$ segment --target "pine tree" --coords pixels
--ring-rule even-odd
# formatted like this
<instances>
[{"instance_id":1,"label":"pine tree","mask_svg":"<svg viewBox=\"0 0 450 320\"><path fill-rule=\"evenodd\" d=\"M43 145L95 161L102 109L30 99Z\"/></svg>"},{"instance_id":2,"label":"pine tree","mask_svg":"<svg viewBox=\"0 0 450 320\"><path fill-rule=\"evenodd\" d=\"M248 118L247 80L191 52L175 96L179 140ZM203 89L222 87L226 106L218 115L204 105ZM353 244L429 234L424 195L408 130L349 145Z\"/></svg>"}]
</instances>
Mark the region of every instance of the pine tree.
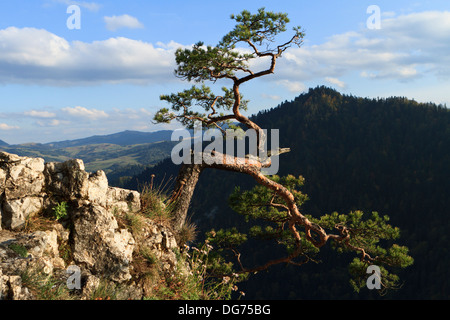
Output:
<instances>
[{"instance_id":1,"label":"pine tree","mask_svg":"<svg viewBox=\"0 0 450 320\"><path fill-rule=\"evenodd\" d=\"M266 239L272 239L286 248L286 256L255 267L244 267L238 248L247 238L247 234L241 234L235 229L210 232L208 241L215 244L218 250L228 250L235 255L238 273L248 273L266 269L274 264L285 263L300 265L312 260L322 247L330 242L339 251L350 251L360 255L349 268L356 277L352 282L356 290L366 284L361 279L367 278L366 267L375 264L380 266L384 288L394 287L398 279L394 274L388 272L385 266L406 267L412 263L406 248L393 244L388 250L380 246L380 240L396 240L400 231L387 224L387 217L380 217L375 212L370 219L363 219L362 212L353 212L347 215L332 214L323 216L319 219L306 216L300 212L300 207L307 197L298 190L304 179L291 176L281 177L264 175L261 170L271 163L257 160L255 164L236 157L230 159L223 155L225 161L218 163L203 163L183 164L179 172L171 199L175 203L174 210L175 227L181 228L185 222L190 202L201 172L207 168L232 171L248 175L255 179L259 186L249 191L236 190L230 200L232 208L250 220L264 221L263 226L256 225L250 229L250 236ZM196 120L206 128L218 128L225 134L223 127L237 121L241 127L257 132L257 150L262 150L267 137L257 124L242 114L248 103L240 92L241 85L255 79L273 74L277 62L290 47L302 45L304 33L301 27L294 27L290 38L280 44L275 44L279 34L286 32L289 21L287 14L268 12L262 7L255 15L245 10L238 15L230 17L236 21L235 27L215 46L206 45L200 41L191 48L177 50L175 56L177 65L176 76L186 81L199 84L181 92L161 96L161 100L170 104L170 109L162 107L153 119L161 123L168 123L174 120L181 122L186 128L194 128ZM231 87L221 87L221 94L216 94L206 83L215 84L219 79L229 80ZM250 67L252 60L269 61L266 69L254 72ZM242 44L249 47L245 54L236 47Z\"/></svg>"}]
</instances>

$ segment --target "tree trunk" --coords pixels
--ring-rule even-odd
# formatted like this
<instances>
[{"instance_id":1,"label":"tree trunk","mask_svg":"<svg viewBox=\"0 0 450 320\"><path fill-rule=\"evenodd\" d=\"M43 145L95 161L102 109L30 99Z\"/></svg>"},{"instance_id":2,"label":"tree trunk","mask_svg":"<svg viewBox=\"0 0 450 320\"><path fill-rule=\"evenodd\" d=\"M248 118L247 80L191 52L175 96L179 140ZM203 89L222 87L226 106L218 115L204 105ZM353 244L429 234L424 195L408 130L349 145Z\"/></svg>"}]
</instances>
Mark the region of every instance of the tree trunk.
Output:
<instances>
[{"instance_id":1,"label":"tree trunk","mask_svg":"<svg viewBox=\"0 0 450 320\"><path fill-rule=\"evenodd\" d=\"M175 204L173 213L174 217L174 224L175 228L179 230L183 225L185 223L188 211L195 188L198 181L201 173L204 168L202 164L183 164L180 169L174 189L172 194L171 201Z\"/></svg>"}]
</instances>

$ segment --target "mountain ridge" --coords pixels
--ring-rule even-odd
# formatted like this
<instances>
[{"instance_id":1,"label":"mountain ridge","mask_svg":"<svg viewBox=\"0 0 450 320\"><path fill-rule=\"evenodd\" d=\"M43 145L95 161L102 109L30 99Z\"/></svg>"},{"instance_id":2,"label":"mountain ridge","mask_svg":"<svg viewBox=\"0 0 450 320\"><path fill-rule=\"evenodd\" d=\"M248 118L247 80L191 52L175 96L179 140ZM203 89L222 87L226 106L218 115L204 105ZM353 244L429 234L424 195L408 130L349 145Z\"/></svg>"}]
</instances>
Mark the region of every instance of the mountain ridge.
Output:
<instances>
[{"instance_id":1,"label":"mountain ridge","mask_svg":"<svg viewBox=\"0 0 450 320\"><path fill-rule=\"evenodd\" d=\"M125 130L120 132L104 135L94 135L83 138L71 139L44 143L34 142L14 144L10 144L0 139L0 147L30 147L43 148L48 147L57 149L71 147L98 144L114 144L123 146L158 142L165 141L170 141L171 139L172 130L161 130L150 132L131 130Z\"/></svg>"},{"instance_id":2,"label":"mountain ridge","mask_svg":"<svg viewBox=\"0 0 450 320\"><path fill-rule=\"evenodd\" d=\"M126 130L121 132L105 135L96 135L84 138L77 139L71 140L57 141L43 144L55 148L62 148L78 146L85 145L100 144L107 143L121 145L121 146L151 143L162 141L170 141L170 139L172 132L171 130L162 130L151 132L144 132L138 131Z\"/></svg>"}]
</instances>

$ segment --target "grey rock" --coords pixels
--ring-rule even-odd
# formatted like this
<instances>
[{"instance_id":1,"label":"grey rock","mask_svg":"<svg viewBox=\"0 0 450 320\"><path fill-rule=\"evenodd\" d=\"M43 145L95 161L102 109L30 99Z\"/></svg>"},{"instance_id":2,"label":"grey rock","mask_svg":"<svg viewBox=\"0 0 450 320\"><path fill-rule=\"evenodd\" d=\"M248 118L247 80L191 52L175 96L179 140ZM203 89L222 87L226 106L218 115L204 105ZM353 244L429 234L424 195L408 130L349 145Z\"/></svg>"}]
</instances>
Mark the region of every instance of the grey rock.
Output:
<instances>
[{"instance_id":1,"label":"grey rock","mask_svg":"<svg viewBox=\"0 0 450 320\"><path fill-rule=\"evenodd\" d=\"M88 179L88 200L94 203L100 204L105 207L107 203L108 182L107 177L104 171L98 171L95 173L90 175Z\"/></svg>"},{"instance_id":2,"label":"grey rock","mask_svg":"<svg viewBox=\"0 0 450 320\"><path fill-rule=\"evenodd\" d=\"M10 229L15 229L20 227L24 224L27 217L40 211L42 207L44 192L45 179L44 172L44 160L40 158L34 158L22 157L4 152L0 152L0 231L2 225Z\"/></svg>"},{"instance_id":3,"label":"grey rock","mask_svg":"<svg viewBox=\"0 0 450 320\"><path fill-rule=\"evenodd\" d=\"M100 275L118 282L122 282L130 279L130 266L135 243L133 236L126 229L119 229L118 224L113 214L101 206L90 204L90 205L82 207L77 210L77 215L74 219L74 260L78 265L82 265L91 270L94 275Z\"/></svg>"},{"instance_id":4,"label":"grey rock","mask_svg":"<svg viewBox=\"0 0 450 320\"><path fill-rule=\"evenodd\" d=\"M16 199L10 200L7 199L3 201L2 210L2 217L3 223L5 227L11 230L15 230L21 228L25 223L27 218L32 216L38 213L42 210L43 206L43 197L31 196L33 197L25 197L20 199Z\"/></svg>"},{"instance_id":5,"label":"grey rock","mask_svg":"<svg viewBox=\"0 0 450 320\"><path fill-rule=\"evenodd\" d=\"M141 207L140 195L137 191L133 191L119 188L109 187L107 191L107 200L106 202L107 208L114 210L118 212L138 212Z\"/></svg>"},{"instance_id":6,"label":"grey rock","mask_svg":"<svg viewBox=\"0 0 450 320\"><path fill-rule=\"evenodd\" d=\"M4 179L3 188L3 192L6 199L17 199L28 196L35 196L41 193L44 186L45 180L43 172L44 170L44 160L40 158L33 158L21 157L7 153L1 151L0 156L0 166L2 173L0 173L0 180Z\"/></svg>"},{"instance_id":7,"label":"grey rock","mask_svg":"<svg viewBox=\"0 0 450 320\"><path fill-rule=\"evenodd\" d=\"M71 160L61 163L49 163L45 164L45 174L48 192L52 193L54 195L69 199L88 199L89 179L89 173L86 172L84 164L82 160L76 159L75 160Z\"/></svg>"},{"instance_id":8,"label":"grey rock","mask_svg":"<svg viewBox=\"0 0 450 320\"><path fill-rule=\"evenodd\" d=\"M8 299L9 300L32 300L33 296L29 290L29 289L22 285L22 281L20 276L2 276L0 269L0 300Z\"/></svg>"}]
</instances>

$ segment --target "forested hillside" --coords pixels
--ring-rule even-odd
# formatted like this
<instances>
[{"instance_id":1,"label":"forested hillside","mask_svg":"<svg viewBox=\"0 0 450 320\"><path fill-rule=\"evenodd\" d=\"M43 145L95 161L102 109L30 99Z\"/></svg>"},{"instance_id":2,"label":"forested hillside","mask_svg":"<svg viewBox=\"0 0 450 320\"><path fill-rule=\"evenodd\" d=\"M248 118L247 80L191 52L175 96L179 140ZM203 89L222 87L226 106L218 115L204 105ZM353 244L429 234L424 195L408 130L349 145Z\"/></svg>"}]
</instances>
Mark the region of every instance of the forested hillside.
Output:
<instances>
[{"instance_id":1,"label":"forested hillside","mask_svg":"<svg viewBox=\"0 0 450 320\"><path fill-rule=\"evenodd\" d=\"M399 244L409 246L415 264L399 274L404 283L401 289L388 294L384 298L399 299L450 299L450 279L447 271L450 267L448 232L450 228L450 111L441 105L419 103L404 98L370 99L344 95L325 87L317 87L291 101L253 116L252 120L265 129L280 129L280 147L291 147L291 152L280 156L280 175L292 174L305 176L306 182L302 190L310 199L302 209L303 214L318 216L336 211L342 213L357 209L368 213L375 211L391 217L391 224L402 229ZM253 276L239 287L246 292L246 299L315 299L376 298L375 293L365 289L356 295L348 283L347 258L324 249L320 256L321 264L311 263L301 267L291 266L278 266ZM193 219L202 231L235 226L244 231L246 224L227 204L229 194L238 185L248 189L255 184L251 179L242 175L214 170L207 170L202 174L193 199L191 211ZM156 174L157 184L162 178L166 181L176 176L178 170L168 159L155 168L151 168L136 177L127 187L137 189L137 181L142 184L149 179L151 174ZM249 265L271 255L272 247L259 243L252 243L243 261Z\"/></svg>"}]
</instances>

